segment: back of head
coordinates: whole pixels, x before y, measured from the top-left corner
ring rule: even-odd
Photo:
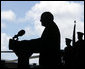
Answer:
[[[53,21],[54,17],[53,17],[52,13],[48,12],[44,12],[43,14],[42,12],[41,19],[46,20]]]
[[[80,32],[77,32],[78,36],[78,39],[81,40],[82,40],[84,33]]]
[[[43,12],[45,13],[42,13],[41,18],[40,22],[41,21],[43,26],[48,26],[49,23],[53,22],[54,18],[52,14],[53,13],[48,12]]]

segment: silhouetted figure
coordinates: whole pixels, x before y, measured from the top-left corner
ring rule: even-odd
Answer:
[[[54,19],[53,15],[49,12],[44,12],[41,16],[41,21],[40,19],[42,26],[46,27],[45,28],[44,31],[41,37],[42,45],[40,49],[40,55],[39,62],[41,67],[48,68],[53,68],[57,67],[60,63],[60,32],[58,27],[53,20],[54,20]]]
[[[40,22],[41,20],[41,25],[45,27],[45,28],[42,34],[41,38],[35,39],[30,40],[30,42],[30,45],[29,43],[28,44],[31,48],[29,49],[34,52],[39,52],[40,54],[39,59],[39,63],[41,68],[55,68],[59,66],[61,61],[60,54],[60,33],[59,29],[56,24],[55,24],[53,20],[54,20],[54,19],[53,15],[49,12],[44,12],[41,16]],[[28,42],[29,42],[29,41],[27,41],[25,39],[24,44],[26,44]]]
[[[67,47],[65,47],[64,51],[64,55],[65,67],[69,68],[70,67],[72,66],[73,56],[73,47],[71,45],[71,41],[73,40],[66,38],[66,43]]]
[[[80,32],[77,32],[78,36],[78,41],[75,43],[74,48],[75,57],[74,60],[74,65],[76,68],[80,67],[84,67],[84,64],[85,60],[84,62],[85,58],[85,51],[83,50],[85,50],[84,46],[84,42],[83,37],[84,33]]]
[[[36,52],[40,53],[39,62],[41,68],[55,68],[59,66],[60,64],[61,59],[60,56],[60,33],[59,29],[53,20],[54,20],[54,19],[53,15],[49,12],[44,12],[41,16],[41,21],[40,19],[42,26],[46,27],[45,28],[44,31],[41,37],[41,38],[29,40],[16,41],[16,39],[14,44],[16,45],[14,51],[18,57],[19,59],[18,58],[19,63],[19,67],[21,68],[25,67],[26,68],[29,63],[29,58],[32,54],[32,53]],[[23,30],[23,33],[19,33],[22,35],[24,32]]]

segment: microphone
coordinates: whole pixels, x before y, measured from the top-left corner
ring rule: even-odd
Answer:
[[[13,39],[16,38],[17,38],[17,41],[19,36],[23,36],[25,33],[25,31],[24,30],[20,30],[17,35],[14,36]]]
[[[18,36],[22,36],[26,33],[25,32],[24,30],[20,30],[17,35]]]

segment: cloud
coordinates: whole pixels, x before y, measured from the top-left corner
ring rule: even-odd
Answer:
[[[40,3],[38,3],[34,7],[32,7],[32,9],[26,13],[26,16],[29,19],[29,18],[38,19],[36,18],[37,17],[39,18],[40,15],[41,15],[42,12],[44,12],[44,11],[49,11],[52,12],[55,16],[60,19],[59,17],[64,18],[63,16],[65,16],[65,18],[68,18],[69,17],[70,18],[70,17],[72,18],[75,17],[75,16],[79,18],[83,16],[80,16],[83,12],[82,8],[85,6],[82,5],[78,3],[69,3],[68,1],[50,1],[48,2],[48,1],[41,1]],[[79,14],[77,15],[77,14]],[[74,11],[75,10],[75,11]],[[78,16],[79,16],[79,17]]]
[[[42,33],[41,28],[43,27],[37,26],[31,26],[29,25],[24,28],[25,32],[25,35],[21,38],[24,39],[22,38],[28,39],[26,40],[30,39],[29,40],[31,39],[38,38],[40,37]],[[35,27],[38,27],[36,28],[40,30],[41,31],[37,31]],[[26,37],[27,37],[28,38],[26,38]]]
[[[2,51],[6,51],[9,50],[8,47],[9,39],[12,38],[5,33],[1,33],[1,49]]]
[[[41,26],[40,17],[43,12],[47,11],[51,12],[54,16],[54,20],[55,22],[58,26],[60,30],[61,36],[61,48],[64,49],[65,45],[65,38],[71,38],[72,40],[72,34],[73,36],[72,32],[73,34],[74,20],[78,21],[77,22],[76,32],[77,31],[85,32],[84,31],[84,20],[83,22],[84,18],[84,5],[80,3],[78,3],[67,1],[40,1],[40,3],[36,3],[31,9],[32,10],[27,11],[24,18],[20,18],[16,19],[16,13],[15,15],[14,11],[10,10],[5,11],[1,11],[1,19],[4,20],[12,21],[16,21],[16,23],[20,24],[22,22],[26,23],[27,21],[28,23],[28,25],[24,28],[26,32],[24,39],[27,37],[30,39],[34,38],[38,37],[36,38],[40,37],[44,29],[44,28],[45,27]],[[7,35],[8,37],[8,35],[4,33],[4,34],[1,35],[3,36],[5,36],[0,38],[3,38],[4,38],[3,41],[2,42],[3,48],[5,45],[4,43],[5,39],[7,40],[8,43],[8,40],[6,39],[8,39]],[[5,23],[1,23],[1,27],[4,28],[6,27]],[[4,37],[7,36],[6,37],[6,38],[5,38]],[[7,46],[7,43],[6,44]]]
[[[26,26],[28,27],[25,27],[25,32],[26,30],[25,36],[29,38],[30,39],[32,39],[31,35],[32,37],[34,34],[33,28],[29,27],[31,26]]]
[[[15,13],[11,10],[6,10],[8,11],[1,11],[1,19],[4,20],[10,21],[14,21],[16,17]]]
[[[43,28],[40,23],[40,17],[43,12],[47,11],[51,12],[54,16],[54,20],[58,26],[60,30],[61,36],[61,48],[64,49],[65,45],[65,38],[71,38],[72,40],[72,34],[73,36],[72,32],[73,34],[74,20],[78,21],[77,22],[77,25],[76,30],[79,31],[84,32],[84,20],[83,22],[84,18],[84,5],[79,3],[72,2],[66,1],[41,1],[40,3],[34,4],[36,5],[32,7],[31,10],[26,13],[25,19],[29,21],[30,20],[32,20],[35,28],[34,30],[36,31],[36,34],[40,34],[37,36],[40,36],[42,34]]]

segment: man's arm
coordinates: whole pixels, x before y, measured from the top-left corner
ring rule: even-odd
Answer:
[[[21,41],[22,45],[34,52],[36,53],[41,51],[40,50],[42,43],[41,45],[42,41],[41,38],[37,38],[37,39],[25,40],[23,40]]]

